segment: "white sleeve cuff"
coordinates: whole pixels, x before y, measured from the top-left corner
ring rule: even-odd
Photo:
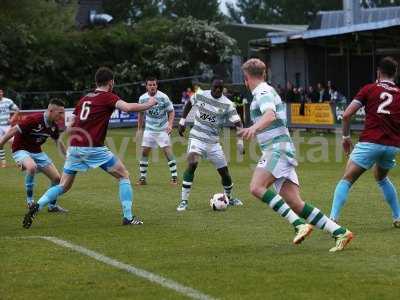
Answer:
[[[354,98],[352,102],[359,104],[360,106],[364,106],[362,102],[359,100],[355,99]]]
[[[181,118],[179,122],[179,125],[184,126],[185,126],[186,119],[185,118]]]

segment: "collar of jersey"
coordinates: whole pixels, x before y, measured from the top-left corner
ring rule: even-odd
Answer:
[[[109,91],[98,90],[100,89],[95,89],[94,92],[97,93],[106,93]]]
[[[256,88],[252,91],[252,95],[254,96],[261,92],[261,91],[266,89],[267,87],[268,89],[268,84],[266,82],[262,82],[258,84]]]
[[[149,98],[152,97],[157,97],[157,96],[159,93],[159,91],[157,90],[154,96],[151,96],[147,91],[146,93]]]
[[[378,82],[381,83],[389,83],[393,85],[395,85],[395,83],[393,81],[389,80],[382,80]]]

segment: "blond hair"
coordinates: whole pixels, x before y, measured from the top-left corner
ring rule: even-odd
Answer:
[[[242,71],[252,77],[259,78],[265,78],[266,74],[266,70],[267,68],[265,63],[259,59],[255,58],[254,58],[247,60],[242,66]]]

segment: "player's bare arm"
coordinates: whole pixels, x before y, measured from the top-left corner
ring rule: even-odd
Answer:
[[[257,133],[258,132],[268,127],[275,121],[276,117],[274,110],[268,109],[261,118],[260,120],[250,127],[239,130],[238,134],[245,139],[251,139],[255,137]]]
[[[140,140],[142,136],[144,125],[144,114],[143,112],[139,112],[138,115],[138,119],[136,135],[136,140]]]
[[[19,109],[18,108],[14,110],[14,112],[10,118],[9,123],[11,124],[15,124],[17,120],[20,113]]]
[[[122,100],[117,101],[116,104],[116,108],[122,110],[120,111],[129,112],[142,112],[147,110],[156,105],[157,103],[156,99],[154,97],[150,97],[148,101],[147,102],[142,104],[136,103],[128,103]]]
[[[188,115],[192,108],[192,104],[191,101],[189,101],[185,104],[181,120],[179,121],[178,130],[180,136],[184,136],[184,133],[186,128],[185,123],[187,115]]]
[[[352,116],[362,107],[362,105],[359,101],[355,100],[354,99],[346,109],[343,115],[342,126],[343,141],[342,142],[343,148],[346,155],[349,155],[351,151],[352,147],[352,142],[350,134],[350,130],[351,120]]]
[[[5,143],[11,139],[19,130],[18,126],[14,126],[8,131],[7,131],[5,135],[0,138],[0,149],[3,149]]]
[[[173,110],[169,112],[168,113],[168,125],[166,129],[167,134],[171,134],[173,128],[173,124],[175,116],[175,111]]]
[[[67,153],[67,148],[63,141],[60,139],[56,140],[55,141],[57,146],[63,155],[65,158]]]
[[[138,131],[142,131],[144,126],[144,114],[143,112],[139,112],[138,114],[138,118],[137,129]]]
[[[241,121],[237,121],[239,122],[234,123],[235,129],[236,127],[237,137],[237,149],[239,153],[244,154],[245,154],[243,138],[240,136],[240,132],[243,128],[243,123]]]

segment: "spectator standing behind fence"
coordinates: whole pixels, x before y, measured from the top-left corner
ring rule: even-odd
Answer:
[[[301,105],[299,111],[300,115],[304,116],[305,114],[305,105],[307,101],[307,99],[305,91],[303,87],[299,87],[298,89],[299,101]]]
[[[278,84],[276,88],[277,93],[278,93],[281,98],[281,99],[285,99],[285,91],[283,87],[282,88],[281,84]]]
[[[188,91],[183,91],[182,94],[181,98],[181,102],[184,106],[190,99],[190,97],[188,93],[186,92]]]
[[[330,99],[332,99],[332,92],[333,94],[332,86],[333,88],[332,83],[332,82],[333,81],[329,80],[327,82],[327,89],[330,96]]]
[[[295,97],[293,84],[292,84],[289,80],[286,85],[286,90],[285,101],[288,103],[294,102],[295,101]]]
[[[190,99],[193,95],[194,94],[191,88],[189,88],[191,87],[187,88],[186,92],[189,98]]]
[[[319,98],[319,102],[330,101],[331,99],[328,89],[321,83],[318,83]]]
[[[309,86],[308,89],[306,96],[309,102],[314,103],[318,103],[320,98],[320,97],[319,93],[315,90],[313,86]]]
[[[336,104],[341,103],[346,103],[346,97],[338,91],[336,87],[332,85],[331,88],[331,102]]]
[[[293,90],[293,98],[292,102],[297,103],[301,102],[300,101],[300,96],[298,88],[294,87]]]
[[[319,101],[319,94],[314,88],[311,84],[308,88],[306,95],[308,103],[309,102],[314,103],[318,103]]]

